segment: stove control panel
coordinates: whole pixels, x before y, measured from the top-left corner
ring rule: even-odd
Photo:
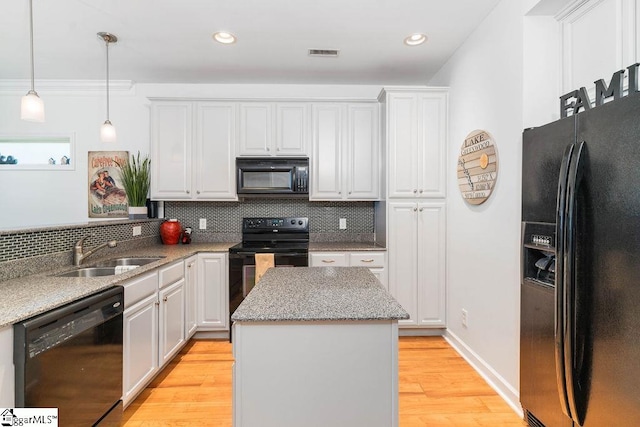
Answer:
[[[285,218],[243,218],[243,231],[278,230],[296,231],[303,232],[308,232],[309,228],[308,218],[304,217],[289,217]]]

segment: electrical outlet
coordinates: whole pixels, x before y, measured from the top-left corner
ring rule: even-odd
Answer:
[[[199,229],[203,230],[207,229],[207,219],[205,218],[200,218],[199,221]]]
[[[141,226],[133,226],[133,231],[132,229],[133,236],[140,236],[141,234]]]
[[[347,228],[346,218],[340,218],[339,221],[339,229],[343,230]]]
[[[468,313],[466,309],[462,309],[461,318],[461,322],[463,327],[467,328],[468,324]]]

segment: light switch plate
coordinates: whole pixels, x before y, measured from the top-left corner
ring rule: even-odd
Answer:
[[[207,229],[207,219],[205,218],[200,218],[199,221],[199,229],[203,230],[206,229]]]
[[[341,229],[343,230],[347,228],[346,218],[340,218],[339,221],[339,229]]]
[[[141,234],[141,226],[133,226],[133,231],[132,229],[133,235],[134,236],[140,236]]]

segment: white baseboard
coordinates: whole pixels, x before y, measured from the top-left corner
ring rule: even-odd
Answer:
[[[519,401],[519,392],[513,387],[487,363],[461,340],[448,329],[444,335],[445,340],[478,372],[481,376],[506,402],[522,419],[523,417],[523,411]]]
[[[197,331],[193,336],[192,338],[197,340],[198,339],[229,339],[229,332],[227,331]]]

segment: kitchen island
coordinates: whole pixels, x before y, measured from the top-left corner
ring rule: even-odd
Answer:
[[[287,268],[269,269],[232,316],[234,342],[233,393],[234,427],[300,427],[360,427],[394,427],[398,425],[398,320],[409,317],[406,312],[382,286],[372,273],[365,267],[335,267]]]

